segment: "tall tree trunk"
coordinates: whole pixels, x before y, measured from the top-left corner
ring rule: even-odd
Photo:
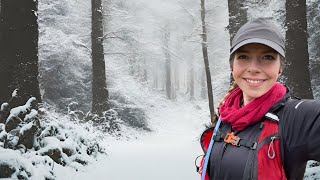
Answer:
[[[35,97],[39,103],[41,100],[38,78],[39,73],[38,68],[38,34],[37,11],[38,0],[26,0],[22,1],[14,0],[1,0],[0,27],[0,62],[1,66],[0,71],[0,102],[8,101],[11,97],[12,92],[17,88],[17,96],[13,99],[11,99],[11,106],[23,105],[31,97]]]
[[[103,14],[102,4],[101,0],[91,0],[92,6],[92,31],[91,35],[92,47],[92,74],[93,78],[92,85],[92,113],[96,113],[101,115],[103,111],[109,110],[108,93],[106,82],[105,63],[104,57],[103,40],[103,33],[103,17],[102,12]]]
[[[173,92],[172,85],[172,79],[171,74],[172,76],[171,63],[171,58],[169,50],[170,32],[169,33],[168,25],[166,25],[164,29],[164,37],[163,42],[164,46],[163,50],[165,55],[165,63],[166,81],[166,92],[168,99],[173,99],[173,95],[172,90]]]
[[[286,34],[286,58],[288,62],[288,66],[284,72],[287,78],[286,83],[291,90],[292,94],[301,98],[313,98],[313,95],[311,87],[309,68],[308,40],[307,28],[306,9],[306,0],[286,0],[286,25],[287,29]]]
[[[205,69],[206,72],[207,86],[208,91],[209,107],[211,119],[214,117],[214,107],[213,96],[212,87],[210,70],[209,63],[207,48],[207,33],[205,19],[205,12],[206,14],[205,7],[205,0],[201,0],[201,12],[202,30],[202,49],[204,61]]]

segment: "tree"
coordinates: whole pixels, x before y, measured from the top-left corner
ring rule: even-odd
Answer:
[[[309,67],[308,41],[307,25],[306,12],[306,0],[286,0],[286,25],[287,29],[286,34],[286,57],[288,64],[284,73],[287,78],[286,83],[291,90],[292,94],[301,98],[313,98],[313,95],[311,87]]]
[[[204,61],[205,68],[206,74],[208,94],[209,103],[209,107],[211,119],[214,117],[214,109],[213,94],[212,89],[211,76],[210,71],[208,54],[207,47],[207,33],[205,19],[205,0],[201,0],[201,13],[202,31],[202,49]]]
[[[38,68],[38,35],[37,10],[38,0],[26,0],[22,1],[14,0],[1,0],[0,25],[0,62],[1,66],[0,71],[0,102],[8,101],[11,97],[12,92],[16,89],[17,95],[14,99],[11,99],[11,106],[23,105],[31,96],[35,97],[39,103],[41,100],[38,78],[39,73]]]
[[[92,7],[92,30],[91,34],[92,50],[92,79],[93,77],[92,84],[92,113],[103,114],[101,113],[110,109],[108,99],[108,93],[106,81],[105,64],[104,56],[103,41],[103,14],[102,4],[101,0],[91,0]]]
[[[172,100],[173,98],[172,78],[171,63],[171,58],[169,50],[169,46],[170,36],[169,26],[170,25],[166,24],[163,30],[164,35],[163,38],[163,49],[162,47],[165,57],[165,67],[166,77],[166,94],[168,98]]]

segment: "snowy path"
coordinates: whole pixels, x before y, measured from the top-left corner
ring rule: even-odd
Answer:
[[[136,140],[111,140],[106,140],[108,156],[99,159],[99,161],[87,167],[85,172],[76,173],[68,176],[64,175],[62,179],[75,179],[79,180],[96,179],[121,180],[192,180],[199,179],[199,175],[195,172],[194,160],[196,156],[202,153],[197,139],[203,127],[203,123],[208,116],[203,108],[200,110],[189,104],[175,106],[178,104],[172,104],[172,107],[165,107],[159,110],[159,108],[151,112],[152,117],[150,124],[154,131],[150,133],[146,133],[141,137]]]

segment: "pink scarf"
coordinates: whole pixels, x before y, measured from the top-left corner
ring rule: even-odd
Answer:
[[[275,83],[271,89],[266,93],[260,97],[251,102],[245,106],[241,108],[240,105],[243,98],[243,91],[239,88],[235,89],[227,98],[226,100],[220,108],[221,119],[223,123],[227,123],[231,124],[231,125],[234,130],[243,130],[248,126],[256,123],[260,121],[270,109],[273,106],[278,102],[283,99],[286,93],[286,87],[279,83]]]

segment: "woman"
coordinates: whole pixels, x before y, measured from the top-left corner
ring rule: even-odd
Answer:
[[[320,161],[320,138],[318,131],[320,127],[320,101],[291,99],[288,94],[288,89],[277,81],[282,72],[285,59],[285,46],[284,39],[277,27],[266,19],[260,18],[247,23],[239,29],[232,42],[231,48],[230,63],[232,74],[235,81],[228,93],[218,107],[220,115],[214,117],[213,124],[218,126],[214,135],[213,128],[208,129],[201,135],[201,144],[205,153],[210,149],[211,138],[214,142],[211,152],[206,154],[207,162],[203,159],[202,163],[203,179],[213,180],[232,179],[273,179],[303,179],[307,160],[315,160]],[[217,122],[218,118],[222,121],[220,126]]]

